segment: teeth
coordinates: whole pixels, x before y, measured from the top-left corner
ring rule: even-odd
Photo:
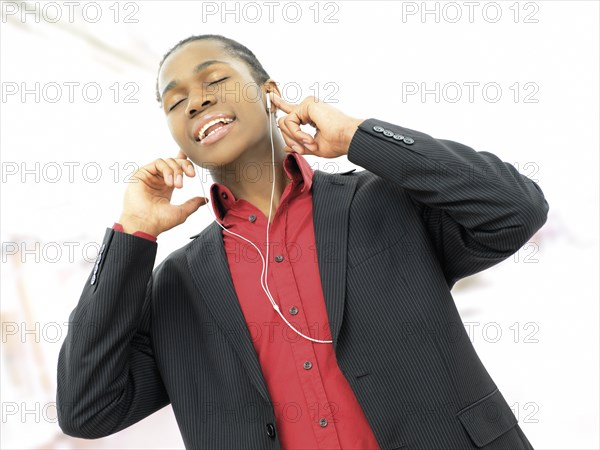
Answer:
[[[201,140],[205,138],[204,134],[207,129],[211,126],[217,123],[221,122],[227,124],[233,121],[235,119],[229,118],[219,118],[211,121],[207,123],[201,128],[199,133],[198,135],[198,139]],[[216,131],[215,129],[214,131],[209,134],[209,136]]]

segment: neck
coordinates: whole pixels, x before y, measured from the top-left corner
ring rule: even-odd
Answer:
[[[215,182],[222,184],[228,187],[236,199],[244,199],[258,208],[268,217],[273,183],[272,149],[270,140],[267,135],[266,141],[254,149],[249,149],[235,161],[215,171],[211,170],[211,176]],[[288,177],[282,164],[288,153],[283,150],[285,144],[280,133],[274,133],[274,154],[275,186],[273,194],[273,204],[271,212],[272,219],[286,187],[291,181]]]

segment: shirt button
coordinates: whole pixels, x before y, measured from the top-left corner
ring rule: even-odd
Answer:
[[[402,141],[404,138],[405,137],[401,134],[394,134],[393,137],[393,139]]]
[[[224,191],[221,195],[223,199],[227,199],[228,197],[227,193],[225,192]]]
[[[255,222],[256,218],[257,217],[253,214],[251,214],[248,218],[249,221],[251,222]]]
[[[306,361],[304,364],[304,369],[308,370],[312,368],[312,363],[310,361]]]
[[[379,132],[383,132],[384,130],[384,128],[380,126],[374,126],[373,129],[374,131]]]
[[[319,421],[320,426],[322,427],[326,427],[328,423],[327,419],[325,418],[321,418]]]
[[[284,259],[285,258],[281,255],[277,255],[275,258],[275,261],[278,262],[282,262]]]
[[[298,308],[294,306],[290,308],[289,311],[291,315],[296,315],[298,312]]]
[[[403,140],[403,142],[409,145],[413,144],[414,143],[414,139],[413,139],[409,137],[405,137]]]
[[[276,434],[274,425],[272,423],[268,423],[266,426],[267,430],[267,434],[270,438],[274,438]]]
[[[386,137],[391,137],[395,134],[392,131],[388,130],[384,130],[383,133]]]

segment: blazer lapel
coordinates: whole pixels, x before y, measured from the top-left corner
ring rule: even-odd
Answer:
[[[346,292],[348,225],[350,204],[356,188],[357,178],[343,176],[355,170],[339,174],[330,174],[320,171],[315,171],[313,179],[313,219],[318,261],[322,287],[330,327],[334,350],[337,351],[338,337],[342,322]]]
[[[239,356],[252,382],[266,401],[270,403],[271,401],[262,372],[241,307],[237,298],[224,248],[221,227],[214,221],[201,233],[196,241],[198,245],[192,245],[187,249],[186,254],[192,277],[202,298],[209,309],[216,323]]]
[[[199,235],[197,241],[186,249],[186,255],[192,277],[200,295],[209,309],[218,327],[222,330],[241,360],[252,382],[266,401],[271,402],[263,375],[232,280],[222,238],[222,228],[214,221]],[[319,269],[334,349],[336,348],[343,315],[346,281],[348,220],[350,203],[356,187],[356,178],[314,170],[313,181],[313,219]]]

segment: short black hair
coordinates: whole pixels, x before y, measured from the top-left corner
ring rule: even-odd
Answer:
[[[255,82],[260,85],[267,81],[270,77],[252,51],[240,43],[234,40],[218,34],[206,34],[202,35],[194,35],[180,41],[165,54],[159,64],[158,71],[159,72],[166,58],[174,51],[189,42],[199,40],[214,40],[220,42],[223,46],[224,50],[231,56],[239,59],[245,62],[248,66],[252,77]],[[161,104],[161,98],[158,86],[158,77],[157,75],[156,86],[156,100]]]

